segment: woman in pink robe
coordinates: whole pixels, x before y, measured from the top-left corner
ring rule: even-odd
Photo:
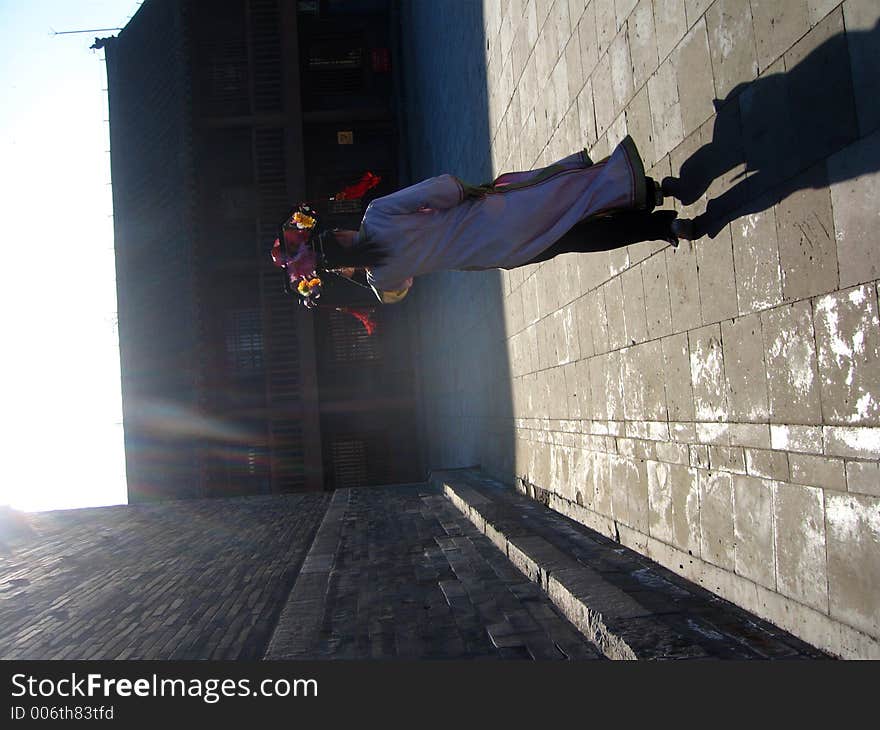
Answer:
[[[370,202],[358,231],[336,231],[323,234],[325,265],[329,269],[359,266],[367,269],[367,280],[381,301],[388,303],[399,301],[411,287],[415,276],[442,270],[508,269],[542,261],[564,252],[607,250],[645,240],[666,240],[673,244],[691,236],[690,221],[677,220],[675,211],[650,212],[662,199],[658,184],[645,176],[642,162],[631,137],[626,137],[606,159],[593,165],[582,151],[540,170],[503,174],[490,185],[473,187],[448,174],[432,178]],[[373,256],[360,256],[356,265],[350,256],[369,247]]]

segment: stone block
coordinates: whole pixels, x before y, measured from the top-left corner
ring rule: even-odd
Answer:
[[[633,94],[633,73],[627,33],[624,27],[613,39],[608,51],[611,73],[614,111],[615,115],[619,114],[624,108]]]
[[[655,153],[658,157],[668,153],[677,147],[684,138],[678,87],[674,65],[671,58],[662,63],[648,81],[649,99],[653,122]]]
[[[598,61],[598,43],[596,33],[596,4],[591,2],[586,6],[576,26],[576,33],[579,46],[583,75],[585,79],[590,77]]]
[[[699,480],[700,506],[701,557],[714,565],[730,570],[735,569],[733,511],[733,475],[725,472],[701,471]]]
[[[694,420],[694,404],[687,335],[683,333],[663,338],[661,344],[663,359],[663,370],[665,382],[665,394],[669,418],[673,420],[684,421]]]
[[[733,483],[735,554],[735,568],[737,573],[766,587],[772,589],[776,587],[775,564],[775,549],[773,511],[773,490],[771,481],[747,476],[734,476]]]
[[[659,59],[661,63],[672,51],[686,32],[689,24],[687,20],[684,0],[653,0],[655,27]]]
[[[622,27],[636,7],[638,0],[615,0],[615,7],[616,19],[618,28]]]
[[[667,248],[664,253],[666,261],[673,332],[680,332],[701,326],[702,321],[696,251],[692,243],[683,241],[678,248]]]
[[[769,449],[771,445],[770,429],[769,424],[763,423],[729,423],[728,431],[730,445],[756,448],[761,449]]]
[[[748,215],[730,224],[729,229],[731,233],[737,293],[738,309],[741,314],[772,308],[782,302],[782,276],[780,268],[775,213],[775,208],[771,207],[764,211]]]
[[[591,78],[584,85],[577,98],[578,118],[579,128],[583,136],[582,145],[586,150],[594,145],[597,138],[595,109],[593,95],[593,83]]]
[[[656,155],[654,147],[652,119],[648,99],[647,87],[642,87],[635,95],[625,110],[625,118],[628,133],[634,140],[646,167],[653,165],[656,159]],[[649,0],[642,0],[643,3]]]
[[[695,418],[700,421],[721,421],[726,419],[728,415],[722,344],[721,339],[720,326],[716,324],[707,326],[688,333],[690,359],[691,379],[694,395]]]
[[[616,350],[629,344],[626,335],[626,328],[624,312],[624,301],[621,277],[614,277],[602,287],[605,303],[605,308],[608,326],[609,349]]]
[[[794,426],[771,424],[771,447],[775,450],[782,450],[799,453],[807,453],[822,454],[824,449],[823,427],[815,426]]]
[[[793,115],[799,122],[792,131],[796,141],[798,158],[804,166],[817,162],[824,162],[825,158],[858,138],[858,123],[855,109],[847,38],[845,34],[842,9],[838,8],[828,15],[788,51],[784,55],[788,99]]]
[[[645,302],[647,325],[647,336],[652,339],[666,336],[672,332],[672,324],[667,272],[666,267],[666,256],[662,253],[658,253],[646,259],[641,265],[645,296]]]
[[[775,545],[777,560],[777,585],[780,593],[823,612],[828,612],[828,596],[826,570],[826,542],[823,492],[819,488],[775,482],[773,486],[774,498]]]
[[[880,459],[880,428],[864,427],[848,427],[826,426],[822,428],[825,450],[825,454],[829,455],[865,459]]]
[[[600,57],[608,49],[617,33],[618,28],[615,7],[615,0],[594,0],[596,25],[598,52]]]
[[[627,28],[629,44],[633,67],[633,83],[636,90],[640,89],[658,66],[657,41],[656,35],[652,0],[639,0],[632,15],[627,22]]]
[[[714,108],[711,100],[716,99],[705,19],[701,18],[690,30],[678,46],[673,56],[675,71],[678,82],[678,93],[681,109],[682,131],[685,136],[699,128],[701,124],[713,114]]]
[[[662,360],[662,349],[660,340],[655,340],[620,351],[624,370],[624,415],[627,420],[648,421],[665,418],[667,413],[661,364]]]
[[[875,462],[855,461],[850,461],[846,463],[846,472],[847,488],[849,492],[859,493],[874,496],[880,497],[880,463]]]
[[[800,38],[810,29],[809,12],[805,3],[797,2],[778,2],[778,0],[751,0],[751,6],[755,32],[758,66],[762,71],[769,66],[795,43]]]
[[[645,298],[641,266],[635,266],[623,272],[620,278],[623,297],[623,309],[626,337],[625,342],[627,346],[643,342],[648,338],[646,315]]]
[[[587,359],[590,376],[591,400],[591,414],[593,418],[600,419],[606,419],[608,411],[607,396],[605,389],[605,374],[604,372],[607,360],[605,354]]]
[[[846,287],[880,278],[880,260],[876,255],[876,202],[880,196],[880,130],[828,158],[827,165],[834,216],[834,229],[840,273],[840,287]]]
[[[655,453],[657,460],[670,464],[689,465],[689,460],[688,445],[668,441],[658,441],[655,445]]]
[[[628,481],[638,474],[633,474],[634,463],[627,459],[612,454],[609,458],[609,474],[610,480],[609,485],[612,514],[615,520],[627,525],[631,524],[628,503]]]
[[[724,366],[726,380],[727,396],[730,418],[739,421],[756,421],[767,420],[768,414],[767,376],[764,358],[760,317],[757,313],[721,323],[721,336],[723,344]]]
[[[824,185],[818,188],[805,187],[796,191],[776,206],[777,236],[783,295],[786,300],[797,300],[828,292],[838,288],[838,267],[836,245],[833,235],[833,220],[830,191]],[[804,180],[809,179],[811,185],[827,182],[824,172],[819,173],[811,170],[800,177]]]
[[[696,440],[700,443],[714,445],[729,445],[730,441],[730,424],[726,422],[698,422],[695,424],[696,432]]]
[[[818,298],[814,302],[814,323],[816,334],[823,416],[827,424],[876,424],[880,419],[880,343],[880,326],[875,288],[872,284],[859,287]]]
[[[759,477],[783,481],[787,481],[790,475],[787,452],[746,448],[745,451],[746,466],[748,474]]]
[[[606,361],[604,368],[607,410],[607,416],[608,420],[620,421],[624,420],[623,381],[623,375],[620,352],[616,351],[603,356]]]
[[[703,15],[712,3],[712,0],[685,0],[685,6],[687,21],[689,26],[693,26],[697,19]]]
[[[880,59],[877,52],[877,24],[880,19],[880,9],[874,0],[847,0],[842,5],[847,33],[847,41],[851,62],[852,82],[858,116],[860,133],[863,136],[873,132],[880,124]]]
[[[875,637],[880,633],[880,592],[877,588],[880,583],[880,499],[869,496],[829,492],[825,494],[827,530],[827,562],[830,611],[832,616]]]
[[[743,448],[718,445],[708,445],[710,468],[714,471],[723,471],[741,474],[745,474],[746,470]]]
[[[791,478],[792,483],[821,487],[839,491],[846,491],[846,480],[843,459],[815,455],[799,454],[790,454],[789,459]]]
[[[761,313],[765,359],[768,376],[768,391],[771,423],[819,424],[821,420],[817,365],[810,302],[799,302]]]
[[[738,84],[751,82],[758,74],[752,16],[749,0],[720,0],[712,5],[706,14],[707,30],[717,97],[724,100]]]
[[[586,310],[589,320],[593,351],[597,354],[607,352],[610,348],[609,342],[608,327],[604,290],[598,288],[586,296],[587,305]]]
[[[695,243],[700,291],[700,298],[703,324],[709,324],[737,316],[738,308],[730,227],[726,225],[713,240],[704,239]]]
[[[651,536],[657,539],[670,544],[673,542],[673,513],[672,490],[670,480],[671,464],[652,461],[647,461],[649,516],[649,531]]]

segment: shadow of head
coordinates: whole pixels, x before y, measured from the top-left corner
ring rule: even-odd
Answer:
[[[670,181],[672,192],[687,205],[695,202],[712,187],[714,195],[707,203],[706,212],[697,218],[699,232],[713,237],[731,220],[764,210],[803,188],[819,188],[880,169],[880,139],[876,134],[853,144],[880,126],[880,18],[870,29],[838,32],[817,43],[808,35],[775,64],[786,69],[767,73],[752,82],[739,83],[721,99],[713,99],[715,115],[710,139],[704,132],[701,146],[681,166],[678,179]]]

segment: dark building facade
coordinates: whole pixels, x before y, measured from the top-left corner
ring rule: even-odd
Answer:
[[[330,310],[306,311],[282,290],[280,275],[267,256],[279,222],[299,200],[314,200],[327,223],[345,225],[358,220],[368,200],[328,202],[329,197],[369,169],[383,178],[370,197],[386,194],[398,186],[392,50],[394,42],[393,8],[388,0],[147,0],[117,37],[99,40],[107,61],[124,422],[129,500],[286,492],[411,481],[422,477],[418,460],[412,321],[404,305],[375,309],[378,331],[369,338],[357,320]],[[371,293],[346,282],[330,282],[324,297],[338,303],[374,305]]]

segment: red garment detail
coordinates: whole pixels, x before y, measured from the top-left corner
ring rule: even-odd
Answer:
[[[345,188],[334,196],[334,200],[349,200],[362,198],[369,190],[378,185],[381,180],[380,176],[374,175],[372,172],[366,171],[359,181]]]
[[[363,325],[366,330],[368,335],[372,335],[376,328],[376,323],[371,314],[371,310],[346,307],[336,307],[336,310],[342,312],[349,314],[359,320]]]

